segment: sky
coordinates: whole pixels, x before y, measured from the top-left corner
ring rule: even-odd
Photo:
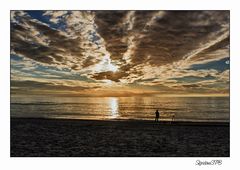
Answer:
[[[11,62],[11,95],[42,95],[65,96],[190,96],[229,96],[229,72],[230,68],[229,39],[229,11],[11,11],[11,52],[10,56]]]

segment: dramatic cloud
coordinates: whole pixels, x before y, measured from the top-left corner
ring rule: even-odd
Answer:
[[[100,93],[106,93],[110,94],[117,93],[113,88],[120,90],[126,88],[124,92],[119,92],[120,96],[135,94],[184,94],[193,93],[204,94],[215,93],[228,94],[229,84],[229,11],[11,11],[11,70],[12,88],[16,93],[30,88],[30,94],[42,91],[54,93],[56,91],[79,93],[86,95],[96,90]]]

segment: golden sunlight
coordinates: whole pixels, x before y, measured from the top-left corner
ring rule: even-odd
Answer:
[[[117,118],[119,116],[118,109],[118,99],[117,98],[113,98],[113,97],[109,99],[109,103],[111,115],[111,118]]]

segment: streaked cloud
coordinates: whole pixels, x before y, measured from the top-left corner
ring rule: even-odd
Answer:
[[[228,93],[229,83],[229,11],[11,11],[11,71],[12,89],[24,91],[32,85],[31,92],[42,91],[53,94],[59,90],[63,93],[70,92],[85,95],[94,91],[98,93],[126,95],[180,93],[213,93]],[[113,88],[126,89],[118,93]]]

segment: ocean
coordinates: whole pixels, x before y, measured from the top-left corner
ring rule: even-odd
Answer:
[[[171,120],[174,115],[175,121],[200,121],[223,122],[229,122],[230,115],[229,102],[229,97],[53,97],[39,96],[29,97],[11,96],[11,117],[35,118],[76,119],[92,119],[96,120],[109,119],[126,119],[149,120],[154,120],[156,108],[160,111],[160,120],[164,121]]]

